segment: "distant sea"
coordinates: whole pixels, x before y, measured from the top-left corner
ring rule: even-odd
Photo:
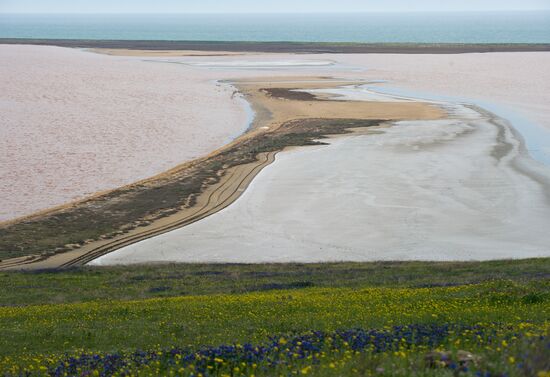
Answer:
[[[246,14],[226,15],[217,14],[127,15],[86,15],[64,14],[46,15],[0,14],[0,38],[83,39],[110,40],[175,40],[198,41],[292,41],[315,42],[365,42],[369,43],[386,42],[402,43],[406,42],[421,43],[550,43],[550,11],[533,12],[436,13],[370,13],[348,14]]]

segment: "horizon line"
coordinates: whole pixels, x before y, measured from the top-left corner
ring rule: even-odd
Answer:
[[[494,9],[472,10],[374,10],[370,11],[366,10],[362,11],[314,11],[310,12],[298,11],[294,12],[290,11],[276,12],[186,12],[172,12],[168,11],[156,12],[139,11],[121,12],[117,11],[111,12],[105,12],[101,11],[95,12],[62,11],[56,12],[4,12],[0,11],[0,15],[76,15],[74,14],[83,15],[236,15],[240,14],[245,15],[266,15],[311,14],[358,14],[381,13],[475,13],[498,12],[506,13],[509,12],[523,12],[546,11],[550,12],[550,8],[534,8],[532,9]]]

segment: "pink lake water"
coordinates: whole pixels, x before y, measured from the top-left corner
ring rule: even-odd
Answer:
[[[0,46],[0,162],[0,221],[11,219],[149,177],[191,159],[201,156],[226,143],[246,129],[248,116],[242,99],[232,97],[233,87],[216,83],[209,72],[194,70],[188,66],[161,64],[128,58],[107,56],[76,50],[53,47],[23,46]]]

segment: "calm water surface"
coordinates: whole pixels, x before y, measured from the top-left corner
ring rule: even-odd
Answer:
[[[238,15],[62,15],[18,15],[0,14],[0,38],[44,38],[150,40],[241,41],[368,42],[487,43],[550,43],[550,11],[534,12],[432,13],[374,13],[352,14],[313,14],[260,15],[256,14]]]

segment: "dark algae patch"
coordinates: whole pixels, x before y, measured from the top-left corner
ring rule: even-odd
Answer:
[[[289,88],[264,88],[259,90],[263,92],[269,96],[274,98],[283,99],[305,101],[311,101],[322,100],[313,94],[303,91],[295,89]]]

